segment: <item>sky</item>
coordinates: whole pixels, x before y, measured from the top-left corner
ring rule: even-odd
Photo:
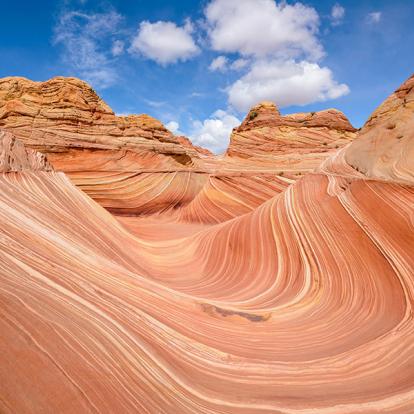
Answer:
[[[87,81],[118,115],[147,113],[161,120],[172,132],[190,137],[194,143],[220,153],[226,149],[232,128],[240,124],[249,108],[263,100],[275,102],[283,114],[336,108],[344,112],[355,127],[361,127],[375,108],[414,71],[414,25],[414,1],[410,0],[277,1],[273,0],[104,0],[72,0],[12,1],[0,0],[2,13],[0,29],[0,76],[23,76],[36,81],[43,81],[56,76],[75,76]]]

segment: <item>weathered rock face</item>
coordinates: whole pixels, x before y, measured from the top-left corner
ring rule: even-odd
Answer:
[[[316,172],[309,173],[272,197],[281,180],[270,173],[240,175],[210,176],[181,171],[174,180],[155,173],[136,183],[143,197],[149,191],[147,203],[162,192],[166,204],[197,176],[203,189],[185,211],[192,216],[210,216],[212,225],[183,223],[181,215],[122,218],[121,223],[71,183],[62,172],[24,171],[0,174],[0,413],[50,413],[311,414],[406,414],[414,412],[414,232],[413,221],[414,187],[399,168],[390,174],[388,166],[401,163],[400,141],[381,134],[386,116],[368,132],[380,138],[370,151],[366,171],[358,171],[346,161],[359,142],[372,148],[366,134],[328,157]],[[6,141],[3,157],[9,166],[31,163],[22,148]],[[406,111],[403,98],[390,113],[403,114],[405,121],[392,117],[401,131],[411,123],[414,107]],[[385,168],[371,168],[381,162],[385,149],[388,157]],[[405,170],[412,171],[413,158],[404,161]],[[119,191],[118,201],[127,193]]]
[[[377,108],[358,135],[358,139],[352,146],[348,148],[345,155],[347,162],[359,171],[369,177],[387,180],[394,180],[414,184],[414,75],[413,75]]]
[[[96,200],[109,209],[127,214],[133,214],[160,209],[174,205],[172,198],[179,204],[189,202],[199,189],[199,180],[197,175],[187,190],[181,191],[170,185],[172,181],[180,182],[174,177],[182,175],[187,180],[189,170],[203,170],[203,158],[212,154],[207,150],[193,146],[187,138],[175,136],[163,126],[161,122],[147,115],[116,116],[106,103],[102,101],[88,84],[76,78],[57,77],[45,82],[35,82],[22,78],[0,78],[0,127],[11,132],[28,147],[48,155],[48,160],[56,170],[65,172],[76,184]],[[148,181],[148,172],[163,174],[158,177],[151,177],[150,182],[154,183],[154,188],[144,187]],[[158,197],[159,187],[169,187],[166,202],[164,196]]]
[[[343,113],[335,109],[329,109],[317,112],[303,113],[298,113],[282,116],[274,103],[270,102],[262,102],[251,109],[241,125],[235,131],[240,132],[266,127],[280,127],[307,128],[327,128],[333,131],[342,131],[355,132],[356,130],[350,123]]]
[[[24,171],[53,171],[52,167],[47,160],[46,156],[34,150],[27,148],[9,132],[0,130],[0,173]]]
[[[0,79],[0,127],[10,130],[27,146],[51,154],[50,161],[58,168],[70,152],[73,165],[89,157],[92,152],[96,153],[109,164],[107,169],[111,171],[110,161],[117,151],[122,151],[123,157],[127,152],[138,153],[144,161],[136,168],[155,168],[168,165],[172,169],[192,165],[198,157],[197,149],[188,142],[185,146],[157,120],[147,115],[116,116],[106,103],[102,101],[88,84],[76,78],[57,77],[45,82],[34,82],[24,78],[11,77]],[[117,163],[117,168],[122,169],[122,164]],[[65,171],[64,164],[61,169]]]
[[[311,113],[300,113],[282,116],[276,106],[270,102],[264,102],[252,108],[242,124],[233,131],[229,147],[226,154],[230,158],[236,158],[238,163],[242,160],[280,170],[288,174],[294,174],[312,171],[316,167],[334,151],[352,141],[355,136],[355,130],[342,112],[332,109]]]

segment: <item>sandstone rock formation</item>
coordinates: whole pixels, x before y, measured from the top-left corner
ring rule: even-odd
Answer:
[[[29,171],[53,171],[52,167],[47,160],[46,156],[34,150],[27,148],[10,133],[5,131],[0,130],[0,173],[8,172]]]
[[[332,110],[312,114],[297,114],[281,117],[273,104],[262,104],[252,109],[246,119],[233,135],[226,157],[215,157],[208,150],[195,146],[185,137],[175,137],[158,121],[146,115],[117,117],[86,83],[74,78],[57,77],[45,82],[33,82],[23,78],[0,78],[0,126],[10,130],[27,146],[47,154],[49,160],[56,170],[65,172],[77,186],[113,213],[137,216],[169,211],[178,215],[183,222],[212,223],[226,220],[250,211],[285,188],[302,175],[312,170],[333,151],[351,141],[354,130],[342,113]],[[252,112],[258,115],[252,119]]]
[[[285,173],[293,175],[312,171],[316,167],[333,152],[352,141],[355,136],[355,130],[343,113],[334,109],[310,113],[300,113],[282,116],[276,106],[270,102],[264,102],[252,108],[241,125],[233,131],[229,147],[226,154],[231,159],[235,158],[238,163],[242,160],[247,160],[246,164],[261,165],[267,168],[278,168]]]
[[[359,139],[352,146],[347,149],[345,156],[348,163],[369,177],[385,180],[399,181],[410,184],[414,184],[414,92],[414,74],[397,90],[374,112],[358,135]]]
[[[141,154],[149,153],[160,156],[160,164],[164,155],[164,162],[172,167],[192,162],[192,157],[197,157],[197,150],[189,143],[183,147],[181,140],[175,137],[157,120],[147,115],[116,116],[106,103],[100,99],[96,93],[87,83],[75,78],[56,77],[45,82],[34,82],[24,78],[10,77],[0,79],[0,127],[10,129],[27,146],[51,154],[51,160],[58,165],[61,159],[66,159],[67,155],[81,156],[85,153],[107,150],[129,151]],[[155,162],[154,158],[145,168],[152,168]]]
[[[102,101],[88,84],[75,78],[57,77],[45,82],[35,82],[22,78],[9,77],[0,80],[0,127],[13,132],[26,146],[47,154],[49,160],[56,170],[65,172],[78,185],[85,191],[108,208],[119,211],[141,213],[142,195],[133,191],[138,181],[145,183],[147,171],[163,173],[166,185],[183,171],[202,168],[202,158],[211,153],[201,148],[192,146],[191,142],[183,137],[176,137],[157,120],[147,115],[116,116],[106,103]],[[164,205],[164,201],[157,200],[150,207],[150,212]],[[179,194],[176,202],[184,202],[187,196],[182,200]],[[158,188],[161,180],[157,179],[155,184]],[[168,203],[174,204],[168,195]],[[160,190],[155,188],[151,193],[155,193]]]
[[[404,87],[404,99],[398,100],[399,90],[380,108],[377,126],[369,121],[354,141],[330,155],[317,170],[275,192],[281,177],[267,177],[238,174],[221,176],[181,172],[197,179],[202,190],[185,208],[145,217],[122,217],[117,219],[76,187],[62,172],[39,170],[37,162],[9,162],[33,157],[7,135],[0,147],[0,165],[34,165],[33,171],[0,172],[0,413],[108,413],[339,414],[410,413],[414,411],[414,279],[414,226],[413,219],[414,188],[407,178],[414,164],[403,151],[394,149],[401,141],[383,133],[390,120],[403,132],[409,149],[414,138],[409,128],[414,111],[406,102],[412,102],[414,90]],[[159,173],[143,186],[151,189],[161,185],[166,201],[183,188],[176,182],[169,190]],[[194,216],[208,214],[213,220],[188,220],[180,215],[184,213]],[[354,158],[359,146],[368,152],[369,161]],[[251,188],[237,190],[237,182]]]

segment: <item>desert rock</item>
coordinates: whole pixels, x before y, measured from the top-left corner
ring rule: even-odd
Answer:
[[[147,193],[147,214],[142,216],[114,216],[73,184],[63,172],[43,170],[26,158],[33,156],[3,136],[0,165],[33,165],[32,169],[0,173],[0,411],[7,413],[61,412],[98,413],[346,414],[411,413],[414,409],[414,280],[414,229],[413,224],[414,188],[408,179],[413,161],[400,156],[399,140],[382,135],[389,113],[375,123],[369,122],[347,146],[331,152],[315,170],[295,180],[262,169],[240,171],[246,164],[241,156],[240,170],[236,170],[238,156],[225,156],[214,174],[182,170],[174,176],[159,172],[137,177],[133,195]],[[391,95],[397,128],[401,131],[412,122],[413,108]],[[127,192],[114,190],[113,199],[128,210]],[[369,163],[353,158],[359,145],[369,150]],[[183,208],[174,196],[193,193]],[[317,126],[316,141],[330,128]],[[339,141],[353,131],[338,130]],[[406,146],[410,149],[414,136],[408,133]],[[373,151],[370,137],[380,137]],[[381,159],[385,151],[388,156],[385,167]],[[168,199],[176,207],[168,211]]]

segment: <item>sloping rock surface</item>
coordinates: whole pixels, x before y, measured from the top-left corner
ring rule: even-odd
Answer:
[[[393,111],[379,111],[377,126],[370,120],[355,140],[332,154],[314,171],[294,181],[269,173],[230,172],[230,162],[224,161],[226,174],[222,176],[183,171],[173,177],[148,173],[131,193],[147,193],[145,217],[115,217],[75,186],[64,173],[51,171],[43,157],[23,148],[10,134],[2,134],[0,148],[0,357],[0,413],[74,413],[335,414],[413,413],[414,409],[414,255],[414,187],[409,179],[413,161],[394,148],[400,141],[384,134],[383,126],[392,120],[402,132],[414,113],[393,96]],[[179,191],[198,192],[184,208],[178,206]],[[368,150],[370,161],[353,158],[359,145]],[[414,136],[409,132],[404,136],[410,149]],[[176,209],[166,209],[167,200],[175,200]],[[116,194],[120,207],[126,193],[121,191]],[[404,97],[410,103],[413,92],[411,88]]]

